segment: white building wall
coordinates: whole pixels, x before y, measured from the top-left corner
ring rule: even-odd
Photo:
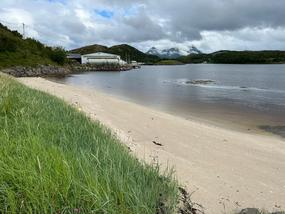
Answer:
[[[120,65],[126,65],[128,63],[124,61],[125,60],[120,60]]]
[[[92,55],[91,54],[89,55],[83,55],[81,58],[82,64],[88,64],[86,63],[95,64],[121,64],[121,61],[120,56],[113,55],[113,56],[108,55],[107,54],[105,58],[103,54],[96,56],[96,54]]]
[[[117,59],[98,59],[90,58],[86,57],[82,62],[84,64],[88,63],[93,64],[119,64],[119,60]]]

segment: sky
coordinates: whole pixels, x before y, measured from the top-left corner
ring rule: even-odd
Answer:
[[[145,51],[154,46],[160,49],[175,47],[183,48],[194,45],[205,53],[221,50],[285,50],[285,0],[0,0],[0,22],[15,30],[22,32],[22,23],[25,23],[26,36],[34,38],[49,45],[62,47],[70,49],[93,44],[112,45],[126,43],[132,45],[141,50]]]

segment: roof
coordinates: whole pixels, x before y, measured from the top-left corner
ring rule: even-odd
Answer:
[[[119,55],[112,54],[101,52],[96,52],[98,53],[94,53],[82,55],[84,57],[85,56],[100,57],[119,57]]]
[[[81,58],[81,54],[67,54],[67,58],[74,59],[80,59]]]

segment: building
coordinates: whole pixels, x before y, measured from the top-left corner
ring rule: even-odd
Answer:
[[[80,64],[81,62],[81,54],[77,54],[69,53],[71,54],[67,54],[67,59],[78,61]]]
[[[122,65],[126,64],[126,62],[120,59],[122,58],[118,55],[111,54],[107,53],[99,52],[97,53],[95,53],[83,55],[81,57],[81,62],[82,64],[86,64],[90,63],[91,64],[115,64]]]
[[[131,61],[131,64],[130,65],[134,68],[139,68],[142,66],[136,61]]]

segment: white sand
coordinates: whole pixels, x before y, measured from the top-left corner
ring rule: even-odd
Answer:
[[[201,204],[205,207],[206,213],[214,214],[219,213],[229,213],[234,210],[249,207],[264,208],[271,211],[285,209],[285,141],[278,137],[246,133],[228,130],[208,124],[195,121],[190,121],[132,103],[92,90],[87,90],[52,82],[41,78],[21,78],[19,81],[33,88],[47,92],[63,99],[69,103],[77,106],[93,118],[109,127],[116,132],[123,142],[127,144],[139,158],[149,161],[155,158],[164,166],[168,164],[175,167],[178,179],[191,192],[195,191],[191,199]],[[154,145],[152,140],[164,145],[162,147]]]

